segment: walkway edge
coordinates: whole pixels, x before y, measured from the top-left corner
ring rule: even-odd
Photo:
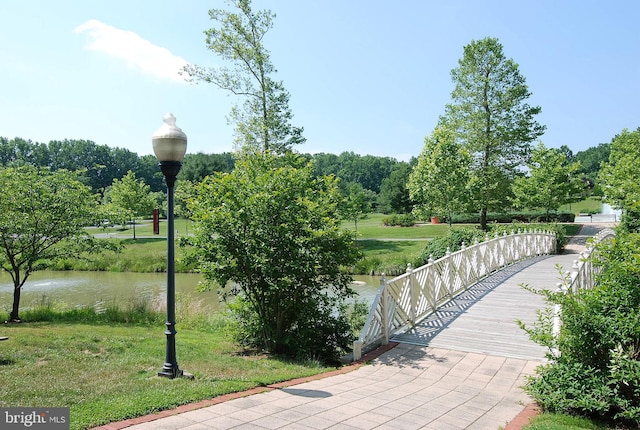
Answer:
[[[542,413],[540,407],[536,403],[532,403],[528,405],[503,429],[506,430],[521,430],[524,426],[529,424],[532,418]]]

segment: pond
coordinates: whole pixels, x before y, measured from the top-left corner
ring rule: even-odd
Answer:
[[[67,307],[94,306],[98,309],[114,304],[123,306],[142,297],[151,301],[155,304],[164,303],[166,296],[166,273],[131,273],[60,271],[40,271],[32,274],[23,288],[21,298],[21,310],[43,303],[56,303]],[[178,301],[186,295],[193,300],[200,300],[216,309],[221,307],[214,291],[202,292],[197,291],[197,287],[202,278],[200,274],[176,274],[176,296]],[[359,297],[368,303],[372,302],[379,288],[379,278],[370,276],[356,276],[353,287],[358,293]],[[13,300],[13,285],[10,276],[2,271],[0,275],[0,312],[10,312]]]

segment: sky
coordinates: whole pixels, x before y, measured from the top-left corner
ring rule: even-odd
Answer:
[[[503,46],[505,57],[514,59],[532,94],[527,103],[543,108],[537,120],[548,128],[541,139],[547,147],[568,146],[574,153],[609,141],[624,129],[640,127],[640,32],[637,27],[640,3],[633,0],[485,0],[253,0],[253,10],[269,9],[276,14],[274,26],[263,39],[280,79],[289,92],[294,125],[303,127],[307,142],[295,148],[302,153],[339,153],[350,151],[363,155],[387,156],[406,161],[419,154],[451,97],[451,70],[457,66],[465,44],[488,37],[497,37]],[[161,125],[164,114],[171,111],[188,137],[188,153],[218,153],[233,151],[233,125],[226,122],[230,108],[241,101],[209,83],[188,84],[178,72],[185,63],[212,68],[223,63],[206,45],[204,31],[214,26],[208,15],[208,9],[230,7],[223,0],[0,0],[0,136],[46,143],[52,140],[83,139],[102,145],[126,148],[141,155],[152,154],[151,136]]]

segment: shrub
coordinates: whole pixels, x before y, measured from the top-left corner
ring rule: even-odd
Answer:
[[[515,222],[507,225],[491,224],[488,229],[493,237],[497,233],[501,235],[506,232],[508,234],[519,231],[523,232],[533,230],[554,232],[556,235],[556,253],[560,253],[568,241],[565,225],[554,223],[534,223],[536,224]]]
[[[463,228],[461,229],[451,229],[446,235],[431,241],[426,245],[420,256],[416,266],[420,266],[427,263],[431,255],[434,260],[436,260],[445,256],[447,249],[453,252],[460,250],[463,242],[470,246],[476,238],[481,242],[487,234],[479,229],[467,228]]]
[[[510,223],[514,222],[533,223],[573,222],[575,218],[575,214],[570,212],[557,212],[548,214],[545,212],[507,212],[503,213],[489,213],[487,216],[487,223]],[[478,224],[480,221],[480,214],[460,214],[452,216],[452,223]]]
[[[351,316],[348,312],[348,307],[340,304],[338,299],[325,294],[308,298],[316,303],[306,303],[305,308],[309,309],[313,308],[317,312],[306,312],[298,314],[296,324],[291,326],[282,339],[268,339],[272,342],[279,344],[281,348],[277,353],[300,360],[317,360],[330,363],[339,363],[341,356],[347,353],[356,337],[354,333],[357,327],[352,326],[352,322],[356,325],[359,320],[358,313],[362,310],[359,306]],[[273,333],[265,329],[265,323],[255,311],[253,307],[244,296],[238,295],[229,305],[230,313],[234,321],[230,328],[232,335],[237,342],[246,347],[252,348],[263,344],[265,333]]]
[[[410,227],[415,224],[415,219],[414,214],[408,213],[406,214],[394,214],[390,216],[383,218],[382,222],[386,226],[395,226]]]
[[[544,293],[550,306],[557,304],[562,305],[562,327],[557,343],[560,356],[550,364],[539,368],[536,376],[529,380],[525,390],[547,411],[574,414],[593,415],[640,424],[640,265],[640,235],[619,235],[610,245],[598,245],[599,258],[594,262],[602,267],[602,273],[597,277],[598,285],[590,290],[584,290],[576,294]],[[528,330],[533,340],[549,338],[552,330],[550,320],[541,316],[536,324]]]

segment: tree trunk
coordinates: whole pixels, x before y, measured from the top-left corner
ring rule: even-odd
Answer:
[[[483,231],[487,231],[487,209],[486,207],[481,209],[481,213],[480,222],[481,228]]]
[[[10,314],[9,320],[13,322],[18,322],[20,321],[19,316],[19,308],[21,292],[21,287],[14,287],[13,303],[12,310]]]

